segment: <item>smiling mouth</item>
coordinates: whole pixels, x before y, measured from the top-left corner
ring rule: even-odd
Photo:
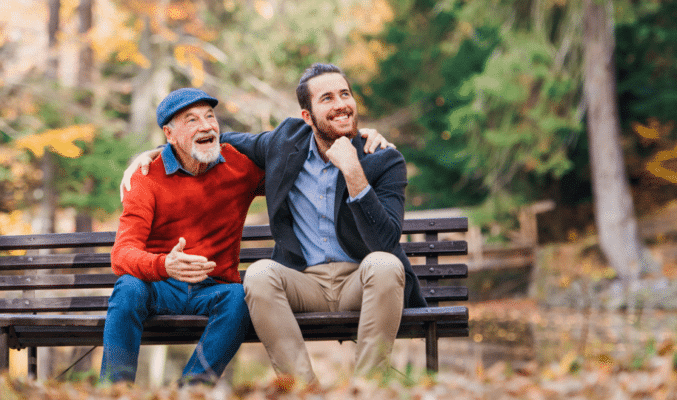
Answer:
[[[215,141],[215,137],[213,136],[210,136],[202,138],[196,140],[195,142],[198,144],[210,144],[214,142]]]
[[[341,114],[332,118],[333,121],[335,121],[339,122],[347,120],[351,115],[352,114]]]

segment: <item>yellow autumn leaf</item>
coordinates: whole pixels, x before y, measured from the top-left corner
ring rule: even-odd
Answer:
[[[677,172],[669,169],[663,166],[663,162],[677,158],[677,146],[670,150],[658,151],[651,160],[647,162],[645,167],[647,171],[651,173],[655,176],[666,180],[673,183],[677,183]]]
[[[24,213],[19,210],[15,210],[8,213],[0,213],[0,235],[23,235],[31,233],[31,225],[26,220]],[[25,250],[16,250],[9,253],[12,255],[20,255],[25,253]]]
[[[632,127],[635,132],[642,137],[646,139],[654,140],[659,138],[659,133],[657,129],[644,125],[638,122],[632,122]]]
[[[204,84],[205,74],[202,61],[197,57],[192,55],[189,60],[191,72],[193,76],[192,80],[191,80],[194,87],[200,87]]]
[[[48,130],[42,133],[38,134],[29,135],[20,139],[15,142],[15,147],[19,149],[25,149],[31,151],[37,157],[43,157],[45,146],[64,156],[73,158],[81,156],[82,151],[72,142],[79,140],[90,142],[93,140],[96,128],[92,125],[76,125],[65,128]]]
[[[185,65],[187,62],[187,46],[181,45],[174,47],[174,56],[177,61],[180,65]]]
[[[144,68],[150,68],[150,61],[142,54],[140,52],[136,43],[130,41],[120,45],[120,47],[117,56],[118,61],[130,61]]]
[[[82,155],[83,151],[77,146],[72,143],[64,142],[62,143],[56,143],[50,146],[53,151],[65,157],[72,158],[76,158]]]
[[[659,139],[663,136],[670,134],[674,127],[674,121],[669,121],[662,123],[656,117],[651,117],[647,119],[647,124],[645,125],[635,121],[631,123],[632,129],[641,137],[650,141],[655,141]]]

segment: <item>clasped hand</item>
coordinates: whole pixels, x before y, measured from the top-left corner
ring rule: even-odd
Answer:
[[[186,241],[182,236],[178,243],[167,256],[165,260],[165,267],[168,275],[177,280],[189,283],[197,283],[206,279],[216,266],[215,262],[208,261],[206,257],[195,255],[190,255],[183,252],[186,245]]]

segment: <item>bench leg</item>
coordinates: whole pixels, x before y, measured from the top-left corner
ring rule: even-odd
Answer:
[[[4,371],[9,369],[9,334],[7,328],[2,328],[0,331],[0,372]]]
[[[27,348],[28,358],[28,378],[31,379],[37,379],[37,348],[35,347],[29,347]]]
[[[438,341],[437,322],[431,322],[426,324],[426,367],[428,371],[435,372],[439,372],[438,347]]]

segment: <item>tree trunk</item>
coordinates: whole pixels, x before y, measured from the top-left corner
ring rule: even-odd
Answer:
[[[55,233],[55,222],[57,199],[57,194],[54,185],[56,167],[53,154],[46,148],[42,160],[42,185],[43,195],[40,208],[40,233]],[[48,28],[48,63],[45,73],[46,78],[55,82],[58,80],[59,74],[58,34],[60,29],[60,12],[61,0],[48,0],[49,16],[47,30]],[[52,360],[54,352],[52,348],[37,348],[38,364],[38,375],[36,378],[44,380],[52,376]],[[41,254],[49,253],[48,249],[40,250]],[[48,273],[48,271],[42,271],[38,270],[37,273]]]
[[[79,41],[80,47],[79,51],[78,86],[87,89],[92,82],[93,60],[93,50],[88,37],[87,36],[92,27],[93,15],[93,0],[81,0],[78,8],[79,20],[79,32],[80,36]]]
[[[47,79],[57,80],[58,76],[58,43],[57,36],[59,29],[60,19],[59,14],[61,5],[60,0],[48,0],[49,14],[48,27],[48,64],[46,72]]]
[[[590,160],[595,208],[595,217],[601,248],[611,266],[624,281],[631,281],[637,279],[642,271],[643,247],[639,237],[629,183],[626,174],[620,136],[620,126],[617,103],[614,54],[615,41],[613,19],[613,6],[611,0],[584,0],[584,70],[585,74],[584,85],[585,98],[587,105],[587,130],[589,138]]]
[[[138,67],[138,73],[133,79],[131,102],[131,112],[128,132],[138,138],[138,144],[145,144],[148,140],[148,133],[151,126],[151,122],[154,121],[155,110],[152,108],[155,91],[153,83],[153,70],[154,60],[152,54],[150,23],[146,18],[144,29],[139,40],[139,49],[141,53],[151,61],[151,68],[142,68]]]
[[[92,93],[90,86],[92,82],[93,60],[93,49],[86,36],[92,28],[93,4],[93,0],[81,0],[78,8],[79,18],[80,49],[79,53],[78,74],[78,79],[77,84],[86,94],[83,98],[84,106],[91,107],[93,102],[92,97]],[[77,210],[76,221],[76,232],[91,232],[92,228],[92,218],[87,210]],[[93,181],[89,177],[84,187],[85,193],[82,195],[89,195],[93,189]],[[81,248],[78,252],[85,252]]]

